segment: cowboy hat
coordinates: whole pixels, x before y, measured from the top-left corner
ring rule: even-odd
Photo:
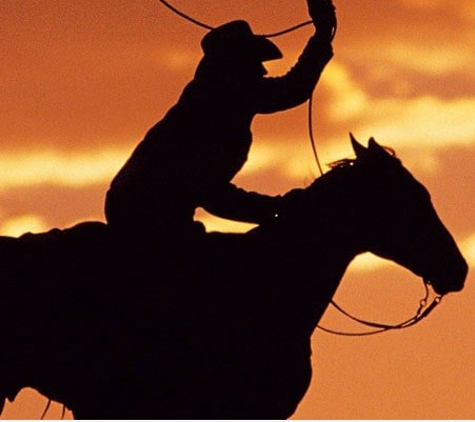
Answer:
[[[222,25],[210,31],[203,39],[201,43],[202,48],[206,56],[239,57],[251,57],[259,59],[261,61],[268,61],[282,58],[282,54],[278,47],[264,36],[255,35],[246,21],[242,20],[235,20]]]

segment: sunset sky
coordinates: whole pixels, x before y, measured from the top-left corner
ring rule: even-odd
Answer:
[[[206,31],[178,18],[156,0],[22,0],[1,0],[0,9],[0,234],[16,236],[27,231],[40,232],[55,227],[65,228],[83,220],[103,220],[103,200],[110,181],[149,128],[174,104],[201,57],[200,41]],[[407,168],[430,190],[438,214],[455,237],[471,267],[475,266],[475,4],[474,0],[335,0],[340,27],[334,42],[335,57],[325,71],[316,92],[313,117],[319,153],[323,164],[351,155],[348,131],[365,143],[370,136],[395,149]],[[465,290],[447,297],[428,319],[409,330],[360,339],[337,338],[316,330],[313,339],[313,383],[294,417],[300,419],[475,419],[475,287],[470,273]],[[318,175],[307,134],[306,105],[283,113],[258,117],[253,124],[254,141],[248,162],[234,181],[242,187],[273,195],[307,185]],[[357,315],[385,322],[398,321],[412,316],[424,292],[420,281],[408,272],[381,260],[365,256],[352,264],[336,295],[339,302]],[[273,33],[308,19],[305,0],[173,0],[173,5],[213,26],[238,18],[248,19],[256,33]],[[267,65],[271,75],[283,74],[295,61],[313,29],[308,27],[274,40],[284,52],[284,59]],[[47,400],[30,390],[24,390],[15,403],[7,405],[1,418],[39,418]],[[216,219],[199,211],[198,215],[210,230],[245,230],[249,227]],[[352,330],[354,325],[329,312],[321,322],[328,326]],[[49,417],[60,417],[60,405],[53,405]]]

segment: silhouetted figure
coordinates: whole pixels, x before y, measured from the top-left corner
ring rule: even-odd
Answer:
[[[252,141],[251,124],[255,114],[272,113],[298,106],[309,98],[325,66],[332,57],[332,33],[336,24],[335,9],[330,0],[309,0],[309,11],[315,22],[317,31],[310,39],[297,63],[285,76],[273,78],[267,77],[263,62],[283,57],[278,47],[265,37],[254,35],[247,22],[239,20],[227,23],[209,32],[202,41],[204,56],[197,69],[193,80],[188,85],[178,101],[160,122],[151,128],[125,165],[114,179],[107,194],[105,211],[108,223],[118,233],[140,237],[140,243],[146,243],[147,237],[156,244],[158,236],[181,239],[180,234],[189,234],[200,230],[200,226],[194,226],[193,217],[196,207],[202,207],[214,215],[228,219],[258,224],[270,218],[278,206],[278,198],[244,191],[230,182],[245,163]]]
[[[108,226],[98,223],[84,223],[73,228],[12,239],[0,237],[0,258],[2,262],[2,289],[0,297],[0,326],[2,337],[0,352],[0,408],[5,397],[12,399],[22,387],[32,387],[47,397],[67,405],[77,419],[217,419],[281,419],[290,417],[306,392],[312,375],[311,356],[311,335],[331,300],[348,266],[356,255],[368,251],[394,261],[431,283],[439,294],[462,290],[467,274],[467,265],[451,235],[437,216],[427,191],[399,162],[372,139],[367,148],[353,141],[356,159],[344,161],[295,196],[290,196],[280,217],[245,234],[205,234],[211,239],[205,252],[217,258],[198,281],[194,274],[167,283],[167,274],[154,271],[153,258],[147,271],[134,259],[131,268],[113,252],[118,243],[110,240]]]

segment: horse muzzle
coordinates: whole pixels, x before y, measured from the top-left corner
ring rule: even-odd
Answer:
[[[447,262],[443,263],[443,268],[438,270],[434,276],[428,278],[436,293],[440,295],[444,295],[448,293],[461,291],[463,289],[468,273],[468,265],[465,259],[460,254],[460,258],[448,265]]]

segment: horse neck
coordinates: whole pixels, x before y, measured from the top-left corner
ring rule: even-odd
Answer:
[[[332,298],[348,266],[355,257],[366,250],[365,243],[364,224],[360,224],[360,217],[366,213],[366,205],[362,196],[358,194],[357,183],[347,183],[341,184],[323,181],[311,187],[311,203],[302,204],[298,207],[302,210],[306,207],[304,212],[307,217],[289,225],[287,242],[286,253],[294,266],[294,276],[290,282],[294,284],[298,280],[300,295],[300,315],[306,315],[306,323],[309,330],[313,331]],[[307,310],[306,314],[303,309]]]
[[[352,173],[352,167],[334,170],[316,181],[308,190],[308,196],[298,208],[306,208],[305,217],[300,219],[300,228],[312,242],[306,241],[305,245],[320,251],[329,259],[329,255],[336,257],[338,261],[349,262],[357,255],[367,251],[368,238],[368,231],[370,207],[366,192],[360,187],[364,184],[359,182],[357,174]]]

